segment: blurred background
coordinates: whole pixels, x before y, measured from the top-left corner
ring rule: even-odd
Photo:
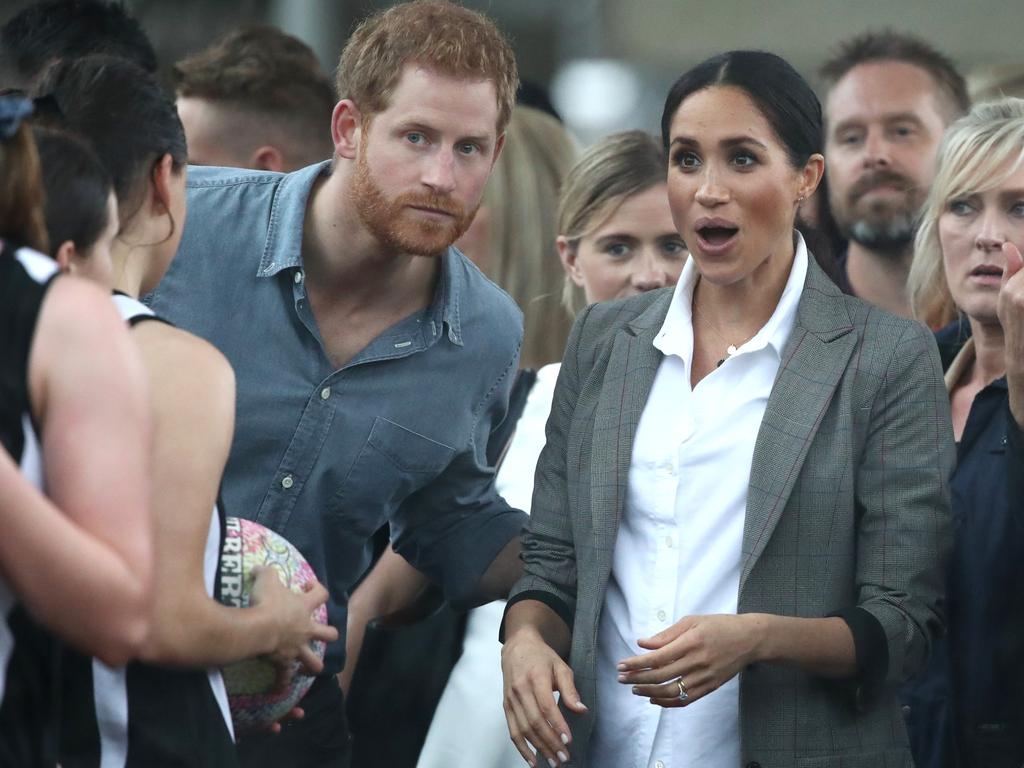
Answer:
[[[814,84],[818,65],[837,42],[869,28],[890,27],[922,36],[956,61],[964,72],[979,75],[994,67],[1024,66],[1024,15],[1017,0],[765,0],[465,0],[464,4],[490,14],[512,38],[523,77],[549,88],[554,104],[576,136],[585,144],[613,130],[637,127],[656,133],[664,95],[677,74],[711,54],[733,48],[760,48],[783,55]],[[393,4],[387,0],[126,0],[125,5],[139,18],[155,45],[165,71],[180,57],[202,48],[228,30],[246,23],[271,23],[302,39],[316,51],[327,71],[332,72],[347,35],[367,12]],[[1,23],[32,0],[0,0]]]

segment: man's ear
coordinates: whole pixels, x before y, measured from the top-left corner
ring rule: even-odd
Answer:
[[[70,274],[74,274],[75,257],[77,256],[77,250],[73,241],[66,239],[59,247],[54,254],[54,258],[58,265],[61,272]]]
[[[361,140],[365,121],[363,115],[353,100],[349,99],[343,99],[336,104],[332,113],[331,130],[334,145],[335,155],[347,159],[355,159],[358,154],[359,144]]]
[[[279,172],[283,172],[285,168],[284,158],[282,152],[277,148],[271,145],[264,145],[256,149],[250,157],[247,166],[259,170],[265,170]]]
[[[579,287],[583,287],[583,277],[578,265],[577,254],[577,248],[564,236],[559,235],[556,239],[556,247],[564,269],[568,277]]]
[[[505,143],[506,137],[506,133],[502,132],[496,139],[495,148],[492,159],[492,169],[502,153]]]

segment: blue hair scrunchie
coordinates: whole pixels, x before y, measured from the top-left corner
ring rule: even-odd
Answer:
[[[0,97],[0,139],[7,140],[13,137],[20,127],[23,120],[34,112],[33,101],[20,97]]]

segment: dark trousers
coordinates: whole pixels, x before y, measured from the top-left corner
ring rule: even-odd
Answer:
[[[350,768],[350,742],[343,695],[334,675],[319,676],[299,705],[305,712],[305,718],[284,723],[280,734],[265,733],[245,734],[238,739],[238,754],[242,768]]]

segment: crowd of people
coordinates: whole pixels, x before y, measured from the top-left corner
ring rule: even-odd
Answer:
[[[627,130],[581,148],[539,89],[520,81],[511,43],[488,17],[449,0],[411,0],[370,15],[349,36],[332,83],[307,45],[271,27],[244,27],[172,66],[169,92],[146,34],[121,5],[100,0],[42,0],[5,21],[0,33],[0,540],[0,766],[478,767],[804,768],[819,767],[1019,768],[1024,762],[1024,159],[1024,100],[1013,96],[1014,72],[972,89],[951,60],[920,39],[887,29],[848,39],[822,67],[824,101],[789,63],[768,51],[728,51],[686,70],[667,92],[659,136]],[[216,580],[229,514],[276,530],[299,550],[320,580],[294,593],[269,569],[256,570],[250,608],[223,605]],[[298,707],[260,733],[236,733],[221,668],[252,657],[315,678]]]

